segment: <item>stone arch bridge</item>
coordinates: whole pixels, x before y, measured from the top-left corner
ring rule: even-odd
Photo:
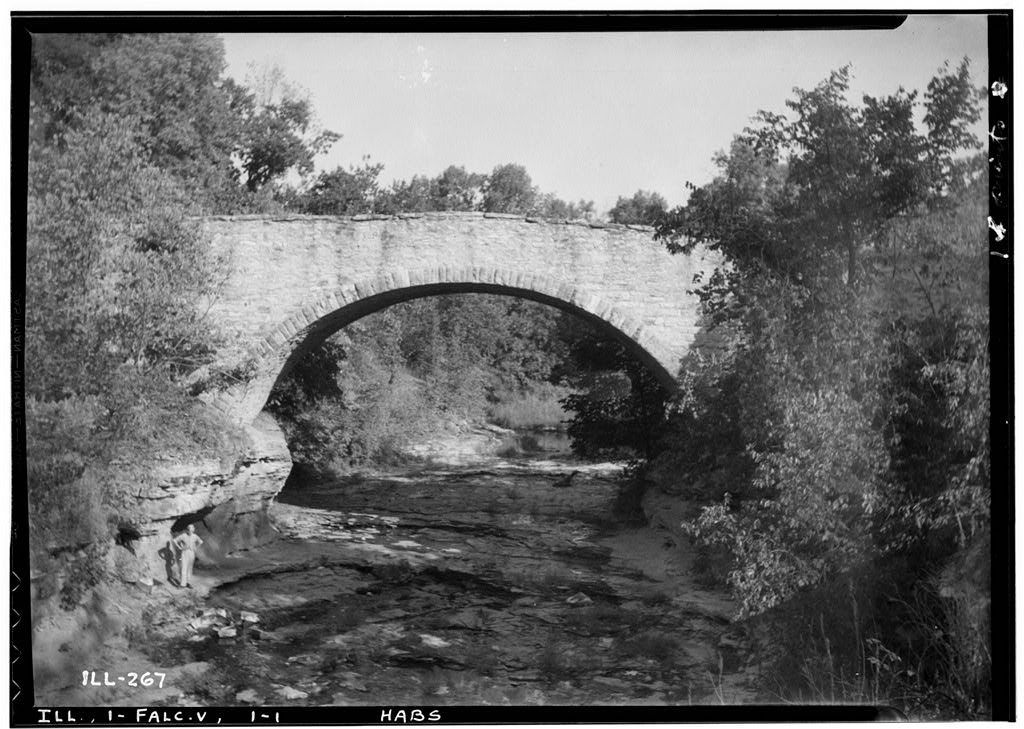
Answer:
[[[237,422],[247,435],[247,445],[234,463],[199,455],[192,459],[171,459],[155,470],[153,483],[137,494],[145,517],[143,552],[157,575],[166,566],[159,554],[172,532],[196,522],[205,542],[200,548],[202,560],[213,563],[237,549],[250,547],[275,534],[271,505],[293,468],[288,444],[277,422],[262,410],[274,385],[301,356],[345,325],[382,308],[411,298],[457,292],[485,292],[531,298],[575,313],[612,332],[668,386],[698,331],[698,299],[691,292],[695,275],[709,271],[716,261],[699,249],[689,256],[669,254],[647,228],[543,221],[518,216],[471,213],[430,213],[389,217],[214,217],[201,219],[216,253],[226,259],[228,273],[220,296],[209,304],[208,319],[229,341],[218,351],[218,361],[194,374],[193,384],[210,406]]]
[[[261,411],[276,381],[303,355],[344,326],[368,314],[404,300],[445,293],[480,292],[518,296],[553,305],[605,326],[669,387],[698,330],[698,299],[692,292],[694,275],[711,271],[711,255],[699,249],[691,255],[670,255],[648,227],[548,221],[515,215],[447,212],[382,216],[330,217],[314,216],[239,216],[203,218],[202,224],[218,254],[226,258],[230,272],[220,297],[213,303],[208,316],[232,340],[214,367],[229,385],[201,396],[214,408],[241,423],[251,423]]]

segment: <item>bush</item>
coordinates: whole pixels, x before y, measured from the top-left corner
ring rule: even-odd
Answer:
[[[538,383],[528,389],[505,393],[496,396],[496,401],[487,407],[489,421],[502,427],[519,430],[525,430],[541,428],[560,428],[568,417],[560,401],[570,393],[569,389],[548,383]]]
[[[80,554],[76,554],[69,566],[65,571],[60,593],[60,606],[65,610],[69,611],[73,610],[81,604],[86,595],[106,577],[107,573],[106,557],[109,550],[109,545],[102,543],[93,543],[84,548]]]
[[[108,512],[100,476],[91,464],[99,460],[101,448],[93,435],[103,409],[96,398],[70,398],[57,402],[44,402],[31,397],[26,400],[26,431],[28,451],[28,485],[29,519],[33,548],[50,549],[83,545],[112,536],[107,525]]]
[[[803,591],[784,603],[747,621],[747,626],[759,637],[758,658],[775,683],[768,688],[786,701],[892,705],[919,719],[953,718],[983,719],[991,709],[991,663],[986,601],[942,589],[935,579],[918,579],[891,561],[884,571],[876,564],[843,574],[814,589]]]

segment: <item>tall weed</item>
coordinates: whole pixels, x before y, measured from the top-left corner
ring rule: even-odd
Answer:
[[[569,394],[570,389],[547,383],[539,383],[528,389],[499,394],[496,401],[487,408],[490,421],[502,427],[519,430],[537,428],[558,428],[569,418],[560,401]]]

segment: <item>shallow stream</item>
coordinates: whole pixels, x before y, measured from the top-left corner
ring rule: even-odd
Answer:
[[[185,699],[213,704],[606,704],[738,703],[751,700],[742,670],[722,654],[722,635],[728,631],[732,606],[723,595],[699,588],[692,579],[690,547],[677,529],[686,505],[654,493],[645,498],[645,521],[629,520],[621,500],[620,464],[581,464],[558,452],[542,451],[529,458],[491,458],[475,463],[288,486],[270,512],[282,539],[242,556],[261,567],[210,592],[204,614],[190,624],[191,634],[167,647],[184,659],[209,662],[213,668]]]

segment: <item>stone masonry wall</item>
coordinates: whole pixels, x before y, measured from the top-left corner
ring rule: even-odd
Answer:
[[[203,224],[217,250],[228,257],[232,271],[222,295],[211,308],[212,321],[233,339],[217,366],[224,371],[245,363],[248,381],[206,399],[214,406],[242,421],[251,420],[262,408],[271,387],[292,354],[309,347],[355,319],[411,296],[470,290],[530,296],[606,322],[665,380],[672,378],[698,330],[698,300],[692,293],[694,275],[710,271],[715,260],[704,250],[689,256],[669,254],[653,237],[651,228],[548,221],[519,216],[476,213],[426,213],[395,216],[358,216],[351,218],[312,216],[238,216],[205,218]]]

